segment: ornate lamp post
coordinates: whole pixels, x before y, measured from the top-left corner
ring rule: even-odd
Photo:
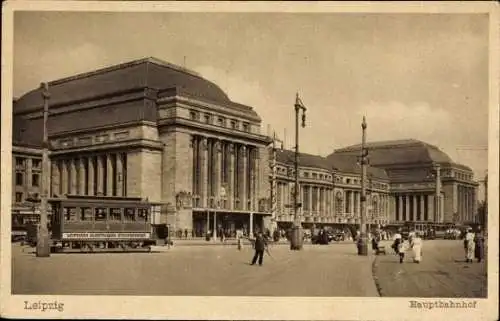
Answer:
[[[40,202],[40,224],[37,237],[36,256],[39,257],[49,257],[50,255],[49,234],[47,225],[48,221],[48,197],[49,181],[50,163],[48,153],[48,136],[47,125],[50,94],[48,88],[48,83],[42,83],[42,95],[44,100],[43,121],[43,138],[42,161],[41,185]]]
[[[294,222],[292,230],[291,243],[291,250],[301,250],[303,245],[303,235],[301,217],[299,209],[302,205],[299,201],[299,191],[300,193],[299,180],[298,160],[299,152],[299,114],[302,109],[302,127],[305,127],[305,123],[306,115],[305,117],[306,108],[302,103],[297,92],[295,106],[295,146],[295,159],[294,163],[295,167],[295,178],[294,201]]]
[[[360,233],[360,237],[358,241],[358,255],[367,256],[368,254],[367,228],[366,225],[367,217],[366,194],[366,187],[365,185],[367,173],[366,174],[367,158],[368,152],[365,147],[366,143],[366,131],[367,125],[365,117],[363,117],[362,126],[362,135],[361,158],[361,216]]]

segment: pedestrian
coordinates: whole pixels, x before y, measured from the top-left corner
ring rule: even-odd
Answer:
[[[393,243],[391,247],[392,247],[396,254],[397,256],[399,253],[399,247],[402,242],[403,242],[402,237],[401,233],[400,235],[401,229],[398,229],[398,232],[394,234],[393,239]]]
[[[238,250],[241,250],[243,247],[243,232],[241,230],[237,230],[236,232],[237,242],[237,246]]]
[[[410,248],[412,249],[413,255],[413,259],[415,263],[420,263],[420,262],[422,258],[422,239],[420,238],[418,233],[415,233],[415,234],[411,236],[409,240],[410,244]]]
[[[468,227],[465,235],[464,242],[464,246],[466,257],[466,262],[471,263],[473,262],[475,247],[474,239],[475,235],[472,232],[472,228]]]
[[[254,242],[254,245],[255,253],[252,260],[251,265],[255,265],[258,259],[259,266],[262,266],[263,262],[263,257],[265,249],[266,251],[267,246],[267,242],[262,232],[259,231]]]
[[[481,227],[478,227],[474,240],[475,246],[475,258],[477,259],[478,263],[481,262],[484,258],[484,235],[481,229]]]
[[[405,240],[404,240],[401,238],[399,242],[397,244],[397,253],[399,256],[399,261],[401,265],[404,261],[405,253],[407,249],[407,245],[405,244]]]

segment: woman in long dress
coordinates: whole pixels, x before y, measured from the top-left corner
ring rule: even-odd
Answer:
[[[479,227],[475,235],[474,241],[475,245],[475,258],[477,259],[478,263],[482,261],[484,258],[484,235],[480,227]]]
[[[415,234],[410,237],[409,242],[410,240],[410,246],[412,250],[413,254],[413,259],[415,263],[420,263],[420,262],[422,258],[422,239],[417,235],[419,234]]]
[[[465,236],[464,244],[466,255],[466,262],[471,263],[472,263],[474,258],[475,244],[474,240],[475,236],[472,232],[472,228],[468,228],[466,233]]]

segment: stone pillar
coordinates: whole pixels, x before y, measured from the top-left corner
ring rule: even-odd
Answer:
[[[247,148],[248,152],[248,159],[247,157],[248,168],[249,176],[248,174],[249,184],[249,191],[247,191],[247,197],[250,197],[249,198],[246,203],[250,202],[248,208],[248,210],[254,211],[254,206],[253,208],[254,200],[254,171],[253,150],[252,146]]]
[[[70,184],[70,194],[75,195],[77,194],[77,189],[78,183],[77,178],[78,180],[76,163],[75,159],[71,159],[69,162],[69,166]]]
[[[354,201],[355,195],[354,191],[347,191],[347,194],[348,192],[350,196],[349,201],[350,205],[349,203],[350,213],[351,215],[355,215],[354,208]]]
[[[413,200],[413,221],[417,221],[418,204],[417,197],[416,195],[411,195],[411,196]]]
[[[69,188],[69,181],[68,168],[68,164],[66,160],[62,160],[61,163],[61,194],[64,195],[70,193]]]
[[[107,166],[106,175],[106,195],[109,196],[114,196],[114,189],[113,187],[114,177],[116,174],[113,165],[112,154],[108,154],[104,156],[106,159],[106,168]]]
[[[201,184],[201,201],[202,207],[206,208],[209,206],[208,183],[209,168],[208,167],[208,142],[207,138],[203,137],[201,141],[201,180],[200,178]]]
[[[104,158],[100,155],[98,156],[97,157],[97,166],[96,170],[97,172],[97,195],[104,195],[104,165],[105,167]]]
[[[254,191],[252,196],[254,200],[255,208],[254,210],[259,210],[258,207],[258,198],[259,200],[258,194],[261,188],[261,183],[259,178],[260,176],[260,156],[259,149],[255,147],[254,152]]]
[[[240,199],[241,207],[242,211],[247,209],[247,178],[248,180],[247,173],[247,147],[243,145],[243,146],[240,147],[240,151],[242,156],[241,159],[242,166],[241,171],[241,182]]]
[[[215,210],[213,214],[214,215],[214,219],[213,220],[214,224],[213,231],[213,240],[215,241],[217,238],[217,229],[218,231],[217,222],[217,213]]]
[[[53,197],[56,195],[61,195],[61,191],[60,176],[61,175],[60,170],[60,162],[57,160],[52,160],[51,165],[51,196]]]
[[[427,203],[428,211],[428,218],[430,222],[436,222],[435,209],[435,204],[436,204],[435,200],[435,196],[434,194],[430,194],[429,196],[428,194],[428,205]]]
[[[420,202],[419,206],[420,210],[420,219],[421,221],[425,221],[425,203],[424,198],[427,196],[423,195],[420,195]]]
[[[312,214],[313,210],[313,204],[312,197],[313,191],[313,187],[314,186],[310,185],[308,187],[308,194],[309,210],[310,214]]]
[[[405,221],[409,221],[411,219],[410,212],[410,198],[409,194],[407,194],[405,195],[406,205],[406,218],[404,218]]]
[[[123,171],[124,166],[123,161],[123,156],[121,153],[117,153],[116,156],[116,179],[117,183],[116,190],[116,195],[119,196],[125,196],[123,192],[124,190],[123,186],[125,185]]]
[[[95,179],[94,181],[95,174],[94,157],[89,157],[91,158],[87,158],[88,164],[88,183],[87,181],[88,187],[88,195],[92,195],[91,196],[95,195],[95,188],[94,190],[95,184]]]
[[[221,143],[220,141],[215,141],[214,144],[215,161],[214,168],[215,173],[214,178],[214,185],[215,191],[214,195],[216,200],[219,202],[216,206],[222,206],[222,201],[220,196],[221,188],[222,169],[221,162],[221,156],[222,152]]]
[[[228,179],[228,188],[227,192],[229,207],[230,210],[234,210],[234,200],[235,178],[235,151],[234,149],[235,147],[233,143],[229,143],[228,148],[228,154],[227,156],[229,160]]]
[[[249,236],[252,237],[253,237],[253,212],[250,212],[249,217]]]
[[[78,194],[81,195],[85,195],[85,160],[84,158],[80,158],[79,160],[78,158],[78,180],[77,178],[78,184]]]

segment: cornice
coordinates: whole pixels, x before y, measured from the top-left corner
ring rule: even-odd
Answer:
[[[55,134],[51,134],[48,138],[53,139],[65,138],[69,136],[75,135],[90,134],[97,134],[102,131],[118,129],[135,127],[144,126],[156,127],[156,122],[142,120],[140,121],[136,121],[128,122],[117,124],[102,126],[95,127],[88,129],[74,130],[62,132]]]
[[[253,133],[245,132],[209,124],[205,124],[194,122],[186,118],[177,117],[173,118],[163,119],[158,122],[158,127],[159,133],[161,133],[169,130],[165,130],[166,128],[171,131],[175,131],[174,127],[182,127],[191,129],[200,132],[209,134],[222,135],[229,137],[232,137],[245,140],[246,141],[251,141],[256,142],[262,145],[267,145],[271,143],[271,139],[269,137],[262,135]]]
[[[157,150],[163,150],[164,143],[157,141],[145,139],[133,139],[129,140],[124,140],[117,142],[106,143],[96,144],[90,146],[80,147],[75,147],[56,149],[51,149],[51,154],[55,156],[60,155],[72,153],[86,153],[94,151],[108,151],[112,149],[120,149],[143,148]]]
[[[249,107],[250,108],[246,110],[242,109],[235,109],[234,106],[226,106],[223,104],[219,104],[207,102],[183,95],[176,94],[175,96],[170,96],[163,98],[157,99],[158,109],[165,109],[179,107],[190,108],[192,107],[199,108],[213,112],[222,114],[226,116],[230,115],[230,116],[243,118],[250,121],[261,123],[262,121],[260,117],[249,114],[252,112],[255,113],[255,111]]]

